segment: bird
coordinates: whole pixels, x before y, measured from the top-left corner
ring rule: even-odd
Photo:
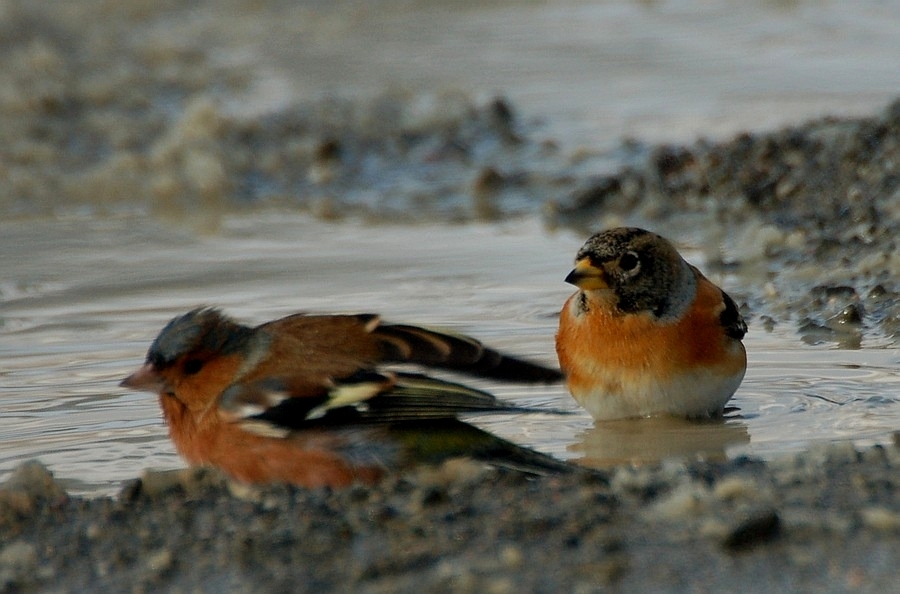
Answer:
[[[126,388],[157,393],[170,438],[181,456],[192,466],[214,466],[243,483],[287,483],[302,487],[344,487],[355,483],[374,484],[388,473],[464,456],[493,465],[539,475],[569,472],[571,464],[499,438],[457,418],[461,413],[532,412],[538,410],[504,403],[488,392],[424,374],[420,369],[435,368],[503,381],[560,383],[561,371],[498,352],[465,335],[412,325],[383,323],[377,314],[295,314],[255,326],[245,325],[210,307],[199,307],[168,322],[150,346],[144,364],[119,384]]]
[[[638,227],[616,227],[592,235],[577,252],[575,266],[564,280],[579,289],[567,299],[560,313],[555,349],[571,395],[596,421],[666,415],[690,418],[720,418],[726,404],[743,381],[747,359],[742,340],[748,328],[734,300],[684,259],[666,238]]]

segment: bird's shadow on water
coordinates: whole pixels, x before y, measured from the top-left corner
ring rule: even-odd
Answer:
[[[749,444],[751,437],[746,423],[733,414],[724,418],[699,421],[665,416],[595,422],[594,426],[584,430],[567,449],[581,454],[572,461],[593,468],[606,468],[622,464],[650,464],[671,458],[701,458],[713,461],[724,461],[727,457],[726,452],[729,448]]]

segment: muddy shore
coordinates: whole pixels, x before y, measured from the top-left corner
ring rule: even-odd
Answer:
[[[149,474],[126,485],[117,498],[83,499],[68,497],[41,465],[23,465],[0,491],[0,588],[4,591],[184,592],[188,591],[301,592],[344,591],[377,592],[590,592],[603,590],[672,592],[717,590],[744,591],[888,592],[895,586],[900,517],[896,495],[900,485],[900,448],[894,445],[857,451],[848,445],[835,445],[766,463],[741,458],[724,464],[671,463],[645,468],[622,467],[604,474],[533,479],[516,473],[487,470],[465,460],[387,480],[375,487],[309,491],[282,487],[251,489],[229,483],[214,472],[199,470]]]

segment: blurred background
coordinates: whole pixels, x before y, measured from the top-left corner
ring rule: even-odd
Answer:
[[[0,206],[5,217],[55,213],[83,206],[88,214],[124,208],[195,211],[224,203],[316,204],[328,215],[328,204],[362,203],[378,214],[386,208],[426,212],[450,201],[464,216],[485,214],[460,203],[478,166],[502,169],[511,160],[528,173],[561,175],[588,159],[580,174],[616,167],[629,156],[622,139],[648,143],[689,143],[700,137],[724,140],[739,132],[768,130],[822,116],[870,115],[895,97],[900,80],[895,61],[900,41],[900,6],[882,1],[773,0],[749,3],[720,0],[497,1],[295,1],[225,0],[202,2],[80,0],[63,4],[7,1],[0,8],[3,67],[0,71],[0,131],[2,135]],[[532,210],[568,189],[563,181],[518,205]],[[334,157],[354,164],[354,178],[340,180],[328,167]],[[501,129],[510,114],[523,143],[513,148]],[[465,157],[470,167],[451,167]]]

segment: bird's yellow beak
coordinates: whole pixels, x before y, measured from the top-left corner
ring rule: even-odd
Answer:
[[[604,270],[593,265],[588,257],[576,261],[575,267],[567,276],[564,281],[584,290],[606,289],[610,286],[607,281],[606,274]]]
[[[168,390],[168,384],[151,363],[147,363],[120,382],[120,386],[139,391],[145,391],[155,393],[162,393]]]

